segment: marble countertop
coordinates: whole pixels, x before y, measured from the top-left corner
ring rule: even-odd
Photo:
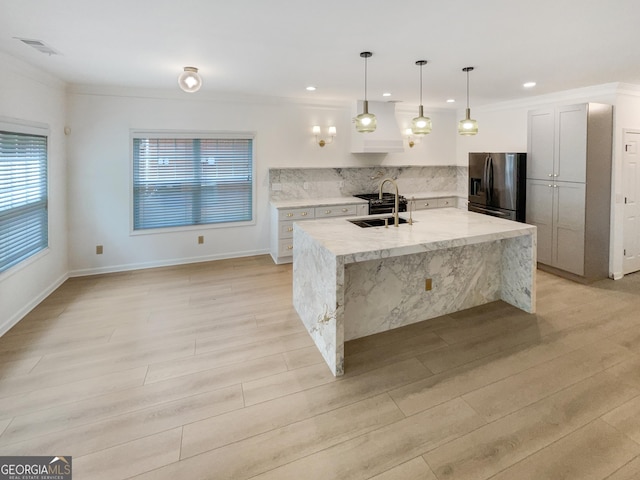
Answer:
[[[401,192],[401,196],[402,195],[409,201],[413,196],[416,200],[421,199],[443,198],[450,197],[462,197],[466,198],[468,196],[456,191],[439,191],[437,192],[413,192],[407,193]]]
[[[414,225],[404,224],[395,227],[391,221],[389,228],[377,227],[363,228],[351,223],[345,218],[311,220],[294,224],[294,243],[297,230],[302,230],[336,257],[343,257],[345,264],[409,254],[480,243],[525,235],[535,234],[537,227],[529,225],[453,208],[440,208],[413,212]],[[408,212],[402,212],[399,217],[409,218]],[[383,217],[388,215],[377,215],[368,217]]]
[[[351,196],[344,197],[336,197],[316,198],[300,199],[278,200],[270,200],[271,205],[278,209],[289,208],[299,208],[320,206],[362,204],[368,204],[367,200],[362,199]]]
[[[342,197],[327,197],[299,199],[277,200],[271,200],[270,204],[278,209],[287,208],[299,208],[321,206],[338,205],[367,204],[367,201],[353,196],[346,196]],[[462,197],[463,195],[454,191],[444,191],[440,192],[422,192],[406,194],[402,192],[401,193],[408,201],[413,197],[417,199],[443,198],[448,197]]]

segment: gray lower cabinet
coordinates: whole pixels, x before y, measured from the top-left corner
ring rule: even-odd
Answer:
[[[430,209],[437,208],[456,207],[457,203],[455,197],[433,197],[431,198],[415,198],[415,209],[418,210]]]
[[[341,204],[339,205],[328,205],[320,206],[312,205],[300,208],[281,208],[271,207],[271,240],[270,253],[275,263],[279,264],[292,262],[293,256],[293,226],[294,222],[317,219],[334,217],[361,216],[367,215],[368,211],[368,204]]]
[[[527,183],[527,210],[526,215],[527,223],[537,226],[538,262],[581,276],[585,275],[585,200],[586,186],[582,183],[560,182],[551,183],[547,181],[529,179]]]

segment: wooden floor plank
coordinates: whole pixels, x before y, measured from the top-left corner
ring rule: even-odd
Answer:
[[[577,430],[494,476],[491,480],[537,480],[545,478],[565,478],[571,478],[583,480],[597,480],[605,478],[626,464],[640,453],[640,445],[630,440],[613,428],[600,420],[596,420],[591,423]]]
[[[255,256],[69,279],[0,339],[0,450],[7,455],[41,455],[59,451],[73,456],[78,478],[239,478],[408,479],[565,478],[625,480],[640,478],[640,334],[640,273],[585,285],[537,271],[537,314],[531,315],[499,301],[345,343],[345,376],[333,378],[292,306],[292,265],[275,265],[268,255]]]

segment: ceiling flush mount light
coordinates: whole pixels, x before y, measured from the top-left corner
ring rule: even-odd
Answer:
[[[311,85],[306,87],[306,90],[311,92],[312,91],[316,91],[317,88],[315,86],[311,86]]]
[[[532,82],[527,82],[523,84],[523,87],[526,88],[532,88],[536,86],[536,82],[530,81]]]
[[[368,112],[367,89],[367,59],[372,56],[372,52],[361,52],[359,56],[365,59],[364,66],[365,64],[364,87],[364,93],[363,112],[355,117],[356,131],[363,133],[369,133],[375,131],[377,122],[375,115]]]
[[[418,116],[412,120],[412,131],[414,135],[423,135],[431,133],[432,129],[432,123],[430,118],[424,116],[422,101],[422,70],[423,66],[427,64],[427,60],[419,60],[414,63],[420,67],[420,99],[419,112]]]
[[[191,93],[198,91],[202,85],[202,79],[198,73],[198,69],[194,67],[184,67],[184,71],[179,75],[178,79],[178,83],[181,89],[186,92]]]
[[[331,143],[336,135],[336,126],[328,126],[328,139],[318,138],[321,133],[321,127],[317,125],[312,128],[313,135],[315,135],[316,141],[320,147],[324,147],[326,145]]]
[[[470,118],[469,97],[469,72],[474,70],[474,67],[466,67],[461,70],[467,73],[467,105],[465,114],[465,118],[459,122],[458,130],[458,134],[467,136],[476,135],[478,132],[478,126],[476,120]]]

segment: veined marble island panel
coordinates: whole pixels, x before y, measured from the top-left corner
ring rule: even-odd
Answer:
[[[293,296],[295,308],[334,375],[342,375],[344,371],[344,341],[369,335],[501,299],[530,313],[535,313],[536,228],[532,226],[454,209],[440,209],[414,212],[414,223],[385,227],[361,228],[343,219],[320,220],[297,223],[294,227]],[[425,290],[425,279],[432,279],[432,290]]]

